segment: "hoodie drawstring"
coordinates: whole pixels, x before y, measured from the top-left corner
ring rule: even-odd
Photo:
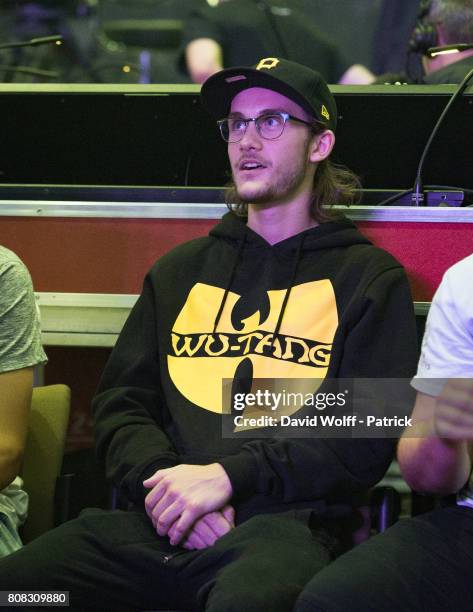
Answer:
[[[292,288],[294,284],[296,277],[298,267],[301,256],[302,247],[307,233],[303,233],[301,237],[296,253],[293,264],[293,267],[289,285],[286,291],[281,308],[279,313],[277,322],[273,333],[273,337],[270,345],[270,349],[272,349],[276,338],[279,333],[282,323],[283,317],[285,312]]]
[[[289,284],[285,294],[273,335],[270,347],[272,349],[274,345],[274,342],[280,330],[290,294],[296,278],[299,262],[300,262],[302,249],[306,234],[304,232],[299,242],[295,256]],[[238,248],[220,306],[215,319],[212,333],[215,334],[231,287],[240,258],[246,242],[246,236],[243,236]]]
[[[219,322],[230,290],[238,263],[246,242],[246,236],[244,235],[239,245],[229,277],[219,309],[216,316],[214,324],[212,333],[215,334]]]

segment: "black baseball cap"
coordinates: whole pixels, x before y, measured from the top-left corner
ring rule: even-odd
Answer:
[[[257,87],[267,88],[282,94],[298,104],[311,115],[334,131],[337,123],[337,110],[334,98],[322,76],[317,72],[306,66],[288,60],[276,58],[265,58],[253,67],[236,67],[223,70],[209,77],[202,85],[201,96],[203,104],[210,113],[217,119],[223,118],[228,115],[233,98],[240,92],[248,88]]]

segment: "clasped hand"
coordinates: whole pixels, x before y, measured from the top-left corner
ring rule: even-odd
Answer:
[[[227,504],[232,494],[231,483],[223,467],[217,463],[202,466],[183,464],[167,469],[159,470],[142,484],[151,490],[145,498],[145,509],[158,534],[162,536],[168,535],[171,545],[181,544],[186,548],[203,548],[212,544],[215,540],[233,527],[234,513],[233,508]]]

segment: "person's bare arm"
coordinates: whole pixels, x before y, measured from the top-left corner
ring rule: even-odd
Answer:
[[[418,492],[445,495],[457,492],[467,482],[471,469],[473,430],[473,381],[462,379],[451,379],[437,398],[422,393],[418,393],[413,413],[413,427],[405,431],[398,445],[398,460],[404,477],[410,486]]]
[[[23,369],[0,373],[0,490],[10,484],[20,471],[28,426],[33,380],[33,368],[23,368]]]
[[[186,46],[185,53],[187,68],[192,81],[199,84],[203,83],[206,79],[223,68],[222,50],[220,45],[214,40],[210,38],[199,38],[192,41]]]

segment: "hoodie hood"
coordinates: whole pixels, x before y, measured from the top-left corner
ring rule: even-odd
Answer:
[[[302,240],[301,251],[315,251],[340,247],[347,247],[358,244],[373,244],[359,232],[354,223],[345,217],[335,221],[326,222],[303,231],[282,241],[272,245],[246,225],[246,218],[239,217],[232,212],[228,212],[223,217],[221,221],[210,231],[209,235],[230,242],[238,243],[244,240],[247,245],[263,247],[280,251],[297,251]]]

